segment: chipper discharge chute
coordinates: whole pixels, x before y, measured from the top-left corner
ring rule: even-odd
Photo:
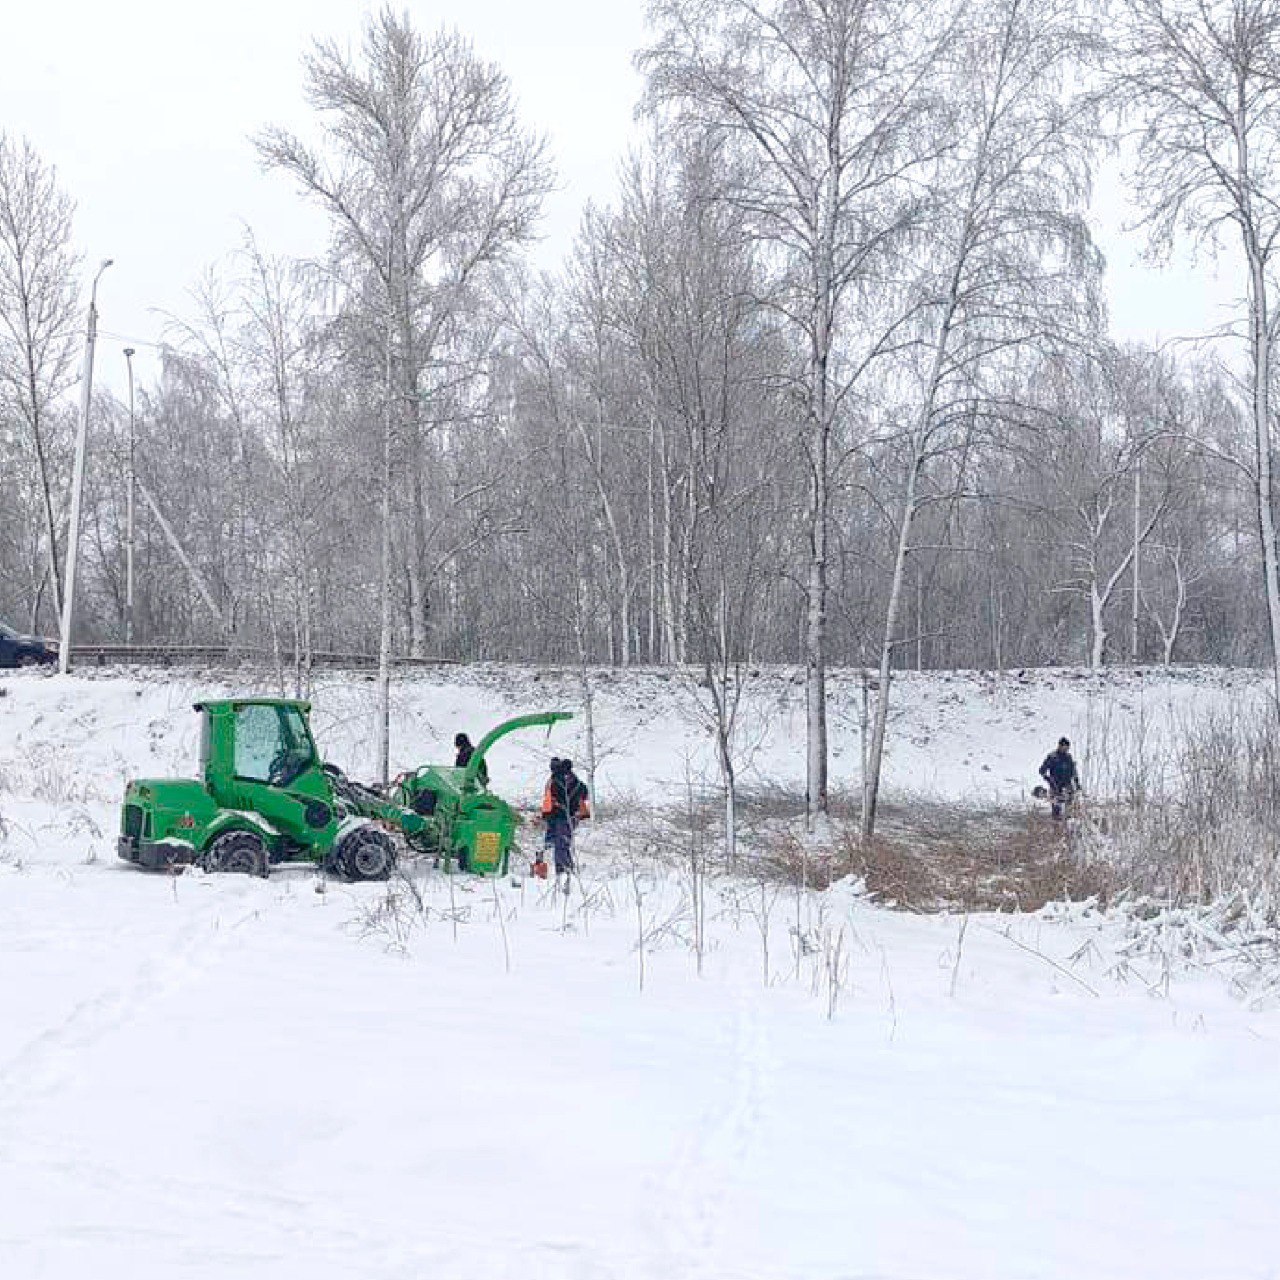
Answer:
[[[573,717],[568,712],[547,712],[519,716],[499,724],[482,738],[465,768],[428,765],[398,778],[390,799],[401,808],[412,812],[424,820],[424,826],[408,839],[411,846],[436,855],[444,866],[480,874],[506,875],[520,817],[514,807],[482,786],[479,779],[486,755],[498,740],[519,729],[550,726]]]

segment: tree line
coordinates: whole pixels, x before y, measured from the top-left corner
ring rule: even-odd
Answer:
[[[548,145],[520,121],[506,76],[454,31],[424,31],[392,7],[370,15],[357,50],[317,42],[303,63],[316,140],[265,125],[252,143],[264,165],[329,217],[329,252],[315,261],[271,255],[252,236],[193,287],[190,309],[170,323],[157,377],[128,405],[96,395],[78,599],[81,638],[238,644],[272,649],[303,677],[318,650],[397,654],[580,664],[694,664],[706,672],[729,770],[737,679],[754,662],[796,663],[806,672],[810,812],[826,807],[825,670],[834,663],[878,669],[871,772],[877,771],[895,670],[1116,661],[1274,663],[1280,648],[1280,591],[1272,487],[1274,258],[1280,221],[1280,14],[1269,0],[953,0],[652,0],[643,69],[645,141],[621,163],[615,198],[587,209],[563,266],[537,273],[529,253],[554,176]],[[72,197],[26,141],[0,131],[0,618],[53,635],[62,592],[84,273],[75,245]],[[1222,257],[1240,283],[1237,327],[1213,341],[1158,350],[1108,336],[1104,263],[1089,228],[1090,184],[1101,155],[1119,142],[1155,250],[1194,240]],[[124,581],[132,485],[137,592],[130,620]]]

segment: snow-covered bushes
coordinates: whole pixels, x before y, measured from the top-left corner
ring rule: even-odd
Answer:
[[[1266,708],[1214,710],[1182,724],[1158,759],[1150,758],[1146,774],[1133,773],[1131,784],[1118,797],[1081,807],[1082,850],[1113,865],[1123,883],[1131,889],[1175,904],[1213,903],[1241,896],[1273,924],[1280,920],[1280,745],[1274,713]]]

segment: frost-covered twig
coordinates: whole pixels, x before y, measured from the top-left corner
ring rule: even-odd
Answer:
[[[1068,969],[1039,950],[1022,942],[1007,931],[1003,931],[983,925],[990,932],[1005,939],[1026,952],[1037,957],[1080,986],[1095,998],[1099,997],[1099,992]]]

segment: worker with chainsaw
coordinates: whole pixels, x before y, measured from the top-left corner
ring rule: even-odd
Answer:
[[[578,823],[590,817],[588,788],[573,772],[571,760],[552,757],[550,775],[545,788],[540,812],[546,824],[546,839],[553,851],[557,884],[566,894],[569,890],[570,878],[576,867],[573,852],[574,833]]]
[[[1039,773],[1048,785],[1052,818],[1061,819],[1065,810],[1080,791],[1080,786],[1076,764],[1070,752],[1070,741],[1064,737],[1059,739],[1056,749],[1047,756],[1040,767]]]
[[[460,732],[455,735],[455,746],[456,750],[455,767],[464,768],[469,764],[475,752],[475,748],[466,733]],[[476,780],[482,788],[488,787],[489,778],[486,761],[482,759],[479,764],[476,773]]]

